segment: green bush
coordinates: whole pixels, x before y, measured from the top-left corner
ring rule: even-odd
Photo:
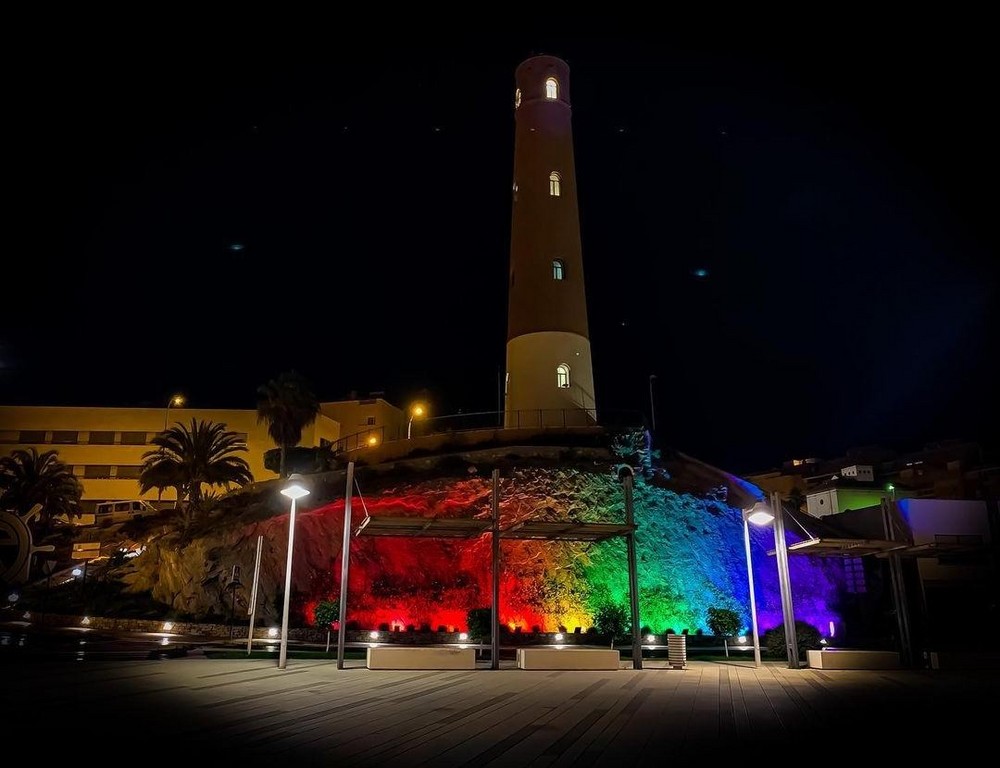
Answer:
[[[726,608],[722,608],[710,607],[707,612],[707,624],[713,635],[720,637],[731,637],[737,635],[742,627],[742,623],[739,615],[736,611]]]
[[[333,623],[339,619],[339,604],[332,600],[322,600],[316,606],[314,612],[314,622],[316,627],[320,629],[329,629]]]
[[[469,610],[467,616],[468,632],[470,639],[476,640],[491,639],[492,627],[492,609],[488,607],[483,608],[478,608]]]
[[[612,640],[623,635],[629,628],[628,614],[623,604],[605,603],[600,605],[594,615],[594,625],[599,633]]]
[[[796,620],[795,624],[798,652],[801,660],[805,658],[807,649],[821,649],[821,633],[816,627],[803,621]],[[768,653],[779,658],[786,658],[785,632],[783,624],[775,628],[767,630],[763,636],[763,643]]]

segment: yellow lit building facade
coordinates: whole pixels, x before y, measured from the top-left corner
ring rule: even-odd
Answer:
[[[83,510],[91,513],[99,502],[142,499],[155,502],[159,498],[156,490],[139,495],[138,479],[143,454],[152,449],[151,439],[158,433],[178,422],[189,426],[192,419],[222,423],[245,439],[248,450],[244,455],[256,482],[277,477],[264,467],[264,453],[275,447],[268,434],[266,424],[258,423],[256,410],[182,408],[111,408],[24,406],[0,406],[0,455],[8,455],[15,450],[34,447],[39,452],[56,450],[61,461],[71,467],[83,485]],[[399,434],[404,417],[403,412],[380,398],[323,403],[317,420],[304,430],[300,446],[334,445],[341,437],[355,443],[357,434],[378,435],[378,441],[394,439]],[[172,489],[163,491],[162,500],[173,501],[176,493]]]

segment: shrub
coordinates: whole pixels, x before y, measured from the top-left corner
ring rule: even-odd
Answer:
[[[795,625],[798,650],[800,658],[805,658],[807,650],[821,648],[821,633],[816,627],[803,621],[796,620]],[[781,658],[786,657],[785,632],[783,624],[765,632],[763,636],[763,643],[769,654]]]
[[[710,607],[707,612],[707,619],[706,623],[713,635],[723,637],[729,637],[736,636],[742,627],[742,623],[739,615],[736,611],[726,608],[722,608]]]
[[[332,600],[322,600],[315,606],[314,615],[315,626],[320,629],[329,629],[333,622],[337,621],[339,617],[339,604]]]
[[[470,609],[467,614],[468,633],[471,639],[476,640],[486,639],[491,637],[492,621],[492,610],[490,607]]]
[[[378,630],[381,632],[389,632],[391,629],[389,622],[383,622],[378,625]]]
[[[594,624],[599,633],[607,637],[612,641],[625,633],[628,628],[628,618],[626,610],[623,605],[612,603],[605,603],[598,608],[594,616]]]

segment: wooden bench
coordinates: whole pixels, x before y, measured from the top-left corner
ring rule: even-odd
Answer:
[[[620,654],[618,650],[587,648],[563,647],[565,648],[517,648],[517,668],[527,670],[617,670],[620,666]]]
[[[900,667],[899,653],[892,651],[844,649],[824,649],[822,650],[808,650],[808,667],[818,669],[896,669]]]
[[[367,661],[366,665],[368,669],[419,670],[474,670],[476,666],[476,652],[474,648],[424,647],[416,646],[376,646],[367,648]]]

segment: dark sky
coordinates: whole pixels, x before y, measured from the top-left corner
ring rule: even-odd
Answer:
[[[496,409],[497,371],[503,365],[513,143],[513,70],[520,60],[538,51],[564,57],[571,67],[577,171],[598,404],[605,409],[649,409],[649,374],[656,374],[656,417],[662,442],[734,470],[749,471],[798,455],[833,455],[860,444],[901,445],[957,437],[987,440],[997,416],[998,283],[994,47],[975,24],[953,36],[933,27],[908,35],[890,28],[800,34],[665,35],[659,39],[530,39],[498,44],[390,44],[339,34],[337,41],[222,37],[55,38],[45,41],[8,94],[11,164],[8,191],[9,237],[0,311],[0,403],[162,405],[171,391],[184,391],[193,405],[252,407],[256,385],[290,367],[308,375],[324,400],[381,390],[401,405],[425,389],[436,413]]]

